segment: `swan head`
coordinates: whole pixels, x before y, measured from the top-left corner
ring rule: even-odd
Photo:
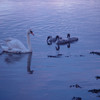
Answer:
[[[56,39],[56,40],[60,38],[59,37],[57,34]]]
[[[68,38],[70,38],[70,34],[68,32],[67,37]]]
[[[29,34],[30,34],[34,35],[33,31],[30,29],[28,33]]]
[[[57,40],[62,39],[62,37],[59,37],[57,34],[56,39]]]

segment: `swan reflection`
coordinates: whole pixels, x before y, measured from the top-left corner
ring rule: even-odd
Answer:
[[[23,54],[18,54],[8,53],[4,53],[4,59],[6,63],[11,64],[12,64],[21,60],[25,55]]]
[[[13,64],[13,65],[17,62],[21,63],[20,64],[25,62],[23,61],[24,62],[20,61],[23,60],[21,59],[26,60],[24,59],[22,58],[25,58],[27,57],[27,63],[26,61],[27,65],[27,71],[29,74],[33,74],[34,70],[31,70],[30,66],[31,68],[31,63],[32,53],[26,54],[21,54],[7,53],[2,53],[0,56],[1,63],[3,59],[5,63],[6,61],[8,67],[8,64]]]
[[[33,74],[34,70],[31,70],[30,66],[31,66],[32,53],[30,53],[28,54],[27,67],[27,71],[29,74]]]
[[[56,45],[56,47],[55,47],[57,51],[60,50],[60,46],[62,45]],[[67,48],[70,48],[70,43],[68,43],[64,45],[67,45]]]

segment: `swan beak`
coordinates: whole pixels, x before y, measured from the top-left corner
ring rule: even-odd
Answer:
[[[34,34],[31,30],[30,32],[34,37]]]
[[[31,34],[34,36],[34,35],[33,31]]]

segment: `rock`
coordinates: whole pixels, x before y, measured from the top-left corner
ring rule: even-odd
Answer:
[[[99,93],[100,91],[100,89],[91,89],[93,90],[88,90],[88,92],[97,93]]]
[[[82,98],[80,97],[73,97],[72,100],[82,100]]]
[[[100,55],[100,52],[97,52],[93,51],[89,53],[91,54],[95,54]]]
[[[58,58],[62,56],[62,54],[58,54],[56,55],[52,56],[54,55],[48,55],[48,57],[53,58]]]
[[[74,87],[77,88],[83,88],[81,87],[77,84],[75,85],[70,85],[70,88]]]
[[[100,76],[96,76],[97,81],[99,78],[100,80]]]

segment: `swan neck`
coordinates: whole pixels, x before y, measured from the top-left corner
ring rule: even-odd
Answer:
[[[27,33],[27,40],[29,52],[32,52],[32,47],[31,46],[29,33]]]

